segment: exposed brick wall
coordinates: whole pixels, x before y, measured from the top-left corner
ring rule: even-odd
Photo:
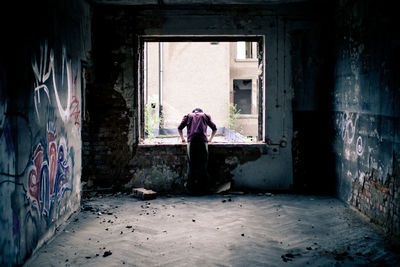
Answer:
[[[138,92],[134,86],[132,43],[132,30],[126,17],[122,18],[106,18],[94,8],[93,34],[94,38],[93,59],[94,66],[90,71],[94,78],[87,86],[86,95],[86,119],[84,123],[82,134],[84,159],[83,166],[83,181],[87,183],[87,187],[120,189],[131,178],[130,163],[135,152],[133,115],[134,111],[133,95]]]
[[[84,181],[95,184],[99,187],[119,187],[122,183],[128,179],[129,174],[127,166],[131,156],[130,148],[127,146],[129,121],[127,117],[128,110],[124,100],[117,91],[104,91],[89,94],[92,98],[88,102],[88,107],[91,112],[89,113],[90,117],[87,122],[83,137],[85,162],[86,166],[84,170]]]
[[[385,182],[378,178],[376,170],[369,173],[367,173],[365,177],[361,179],[356,179],[353,183],[353,194],[350,203],[360,211],[368,216],[374,222],[383,226],[391,232],[398,235],[400,234],[400,188],[399,165],[398,162],[394,168],[394,173],[388,177]]]

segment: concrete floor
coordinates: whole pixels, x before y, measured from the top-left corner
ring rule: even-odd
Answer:
[[[43,246],[24,266],[361,266],[396,266],[400,261],[400,254],[393,243],[384,238],[379,229],[370,223],[363,217],[340,201],[330,197],[291,195],[241,195],[237,194],[197,197],[165,196],[149,201],[141,201],[124,194],[98,196],[83,200],[82,211],[71,218],[69,223],[47,244]]]

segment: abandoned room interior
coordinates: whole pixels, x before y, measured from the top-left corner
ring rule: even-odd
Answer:
[[[400,231],[400,33],[397,24],[397,10],[391,1],[357,0],[45,0],[41,1],[10,1],[0,4],[1,40],[0,66],[0,265],[5,266],[187,266],[396,266],[400,261],[399,239]],[[216,192],[198,196],[189,195],[185,190],[188,174],[187,145],[179,139],[177,128],[182,118],[197,106],[210,114],[218,129],[215,139],[208,144],[208,172]],[[148,189],[141,195],[134,194],[139,189]]]

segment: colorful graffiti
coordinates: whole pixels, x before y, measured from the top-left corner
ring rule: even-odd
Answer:
[[[46,144],[44,145],[40,142],[36,145],[28,171],[28,188],[27,193],[32,205],[37,208],[42,215],[49,216],[50,211],[55,202],[60,202],[66,190],[72,190],[72,166],[66,141],[64,137],[57,138],[55,126],[53,122],[48,122],[47,127]],[[77,84],[78,76],[76,71],[73,79],[72,61],[67,58],[66,50],[63,46],[62,52],[61,65],[61,71],[56,73],[54,51],[48,48],[48,44],[46,40],[40,47],[40,55],[38,60],[34,54],[32,61],[32,68],[35,80],[34,85],[34,104],[38,122],[42,113],[40,109],[41,99],[43,92],[47,97],[48,103],[52,103],[51,92],[53,92],[58,111],[61,118],[64,123],[73,117],[75,129],[80,129],[80,104],[79,99],[75,96],[77,93]],[[59,90],[66,89],[64,105],[60,99]],[[72,93],[76,94],[71,97]]]
[[[41,143],[38,144],[34,152],[31,165],[28,170],[28,196],[33,206],[37,208],[42,215],[49,216],[50,211],[55,201],[60,202],[66,190],[72,190],[73,177],[72,174],[72,163],[69,155],[65,138],[61,137],[58,142],[58,147],[56,143],[56,135],[54,125],[53,123],[49,123],[47,129],[47,153],[45,156],[44,148]]]
[[[55,61],[53,49],[48,50],[47,40],[44,44],[40,46],[40,56],[39,65],[35,55],[32,60],[32,67],[35,78],[34,89],[34,100],[35,108],[38,120],[40,121],[40,115],[38,106],[40,105],[41,99],[41,91],[42,89],[45,93],[49,102],[51,102],[49,86],[52,85],[56,102],[61,118],[65,123],[69,118],[70,114],[72,83],[72,61],[67,59],[66,49],[64,47],[62,50],[61,82],[61,85],[56,83]],[[66,86],[67,92],[66,101],[67,101],[65,109],[60,101],[59,90],[64,86],[64,77],[66,74]],[[50,82],[50,77],[52,78]]]

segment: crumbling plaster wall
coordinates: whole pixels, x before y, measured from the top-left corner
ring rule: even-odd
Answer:
[[[48,1],[24,3],[14,2],[0,8],[0,23],[2,31],[2,37],[0,56],[0,227],[0,266],[20,265],[31,255],[33,251],[51,237],[63,222],[80,208],[81,178],[81,138],[80,134],[81,118],[81,60],[87,60],[87,52],[91,49],[90,38],[90,6],[83,1]]]
[[[84,173],[89,185],[100,187],[111,187],[122,188],[147,185],[155,188],[169,190],[172,184],[179,185],[173,188],[181,188],[186,178],[186,158],[182,151],[186,149],[184,145],[156,148],[143,148],[138,142],[137,128],[139,117],[138,109],[137,68],[138,63],[137,44],[137,36],[145,35],[265,35],[265,62],[263,77],[266,86],[265,93],[266,110],[264,115],[266,144],[254,158],[245,161],[247,152],[231,155],[231,150],[222,145],[210,144],[210,160],[215,154],[224,155],[225,159],[217,168],[210,171],[226,170],[220,180],[232,179],[238,187],[265,190],[285,190],[293,188],[292,157],[292,137],[293,133],[292,114],[292,102],[294,95],[292,76],[293,68],[291,54],[300,47],[292,46],[295,30],[319,27],[321,16],[317,6],[312,6],[300,3],[282,6],[241,6],[189,7],[176,6],[168,8],[130,7],[96,6],[94,10],[94,62],[96,78],[88,95],[88,111],[90,119],[87,130],[84,134],[84,144],[88,160],[85,164]],[[148,157],[159,158],[160,148],[167,157],[174,153],[181,154],[179,164],[155,163],[142,166],[142,153],[148,153]],[[174,179],[161,179],[160,184],[155,185],[152,175],[145,175],[153,172],[173,174]],[[287,142],[285,147],[278,146],[282,140]],[[232,166],[232,160],[238,163]]]
[[[400,133],[400,82],[398,74],[400,70],[399,57],[400,45],[400,35],[396,26],[397,18],[394,7],[390,2],[348,0],[340,2],[337,7],[335,16],[336,20],[336,54],[337,62],[335,70],[334,107],[334,124],[336,132],[334,147],[336,157],[337,193],[340,198],[349,203],[376,222],[385,226],[388,231],[400,234],[400,179],[399,175]]]

